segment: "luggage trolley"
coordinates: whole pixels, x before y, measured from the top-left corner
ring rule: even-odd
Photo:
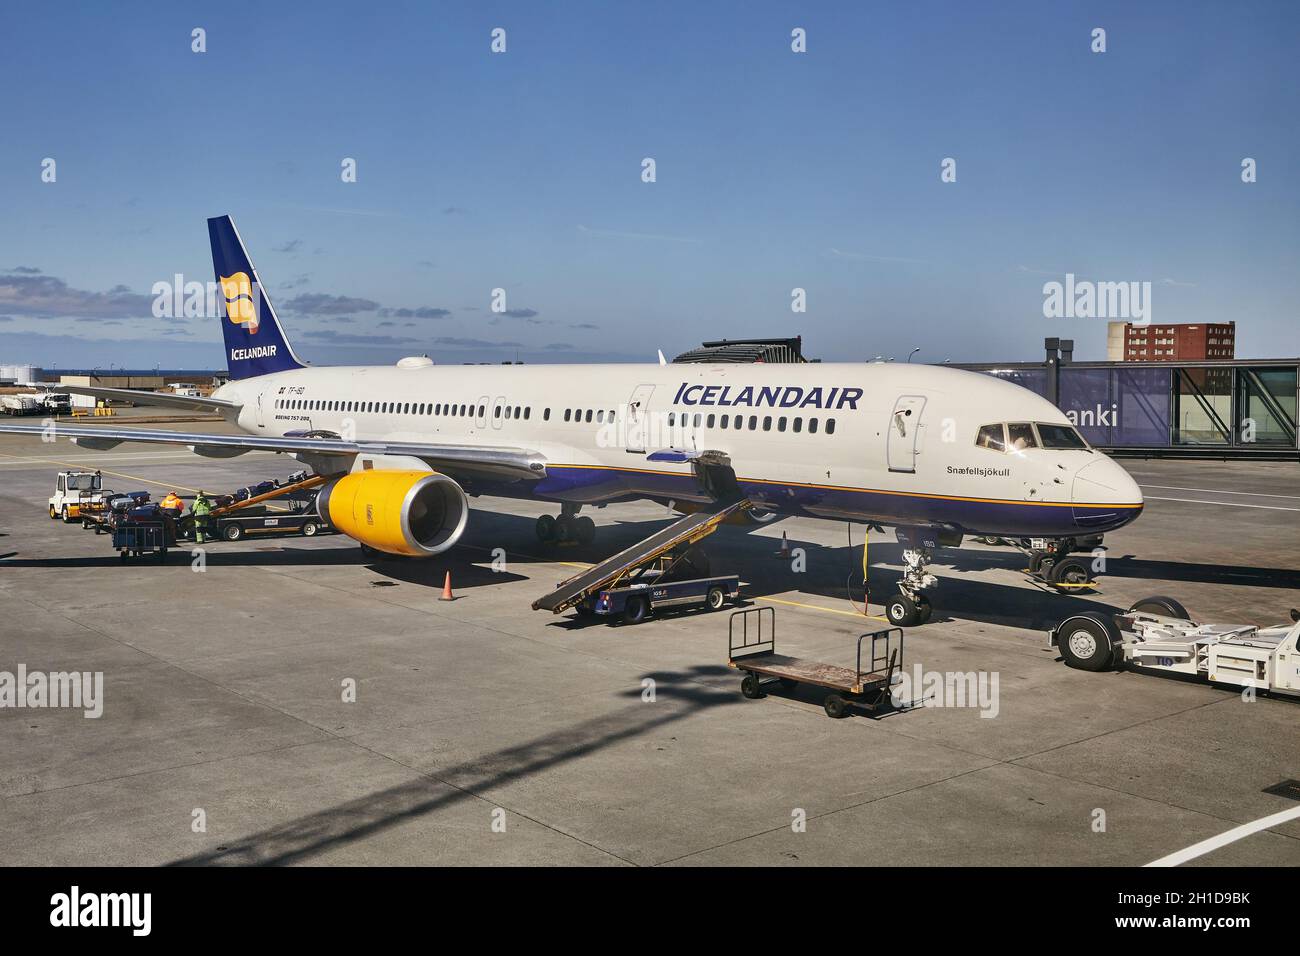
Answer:
[[[903,629],[896,627],[888,627],[860,635],[857,640],[857,659],[855,669],[777,654],[775,638],[775,610],[769,606],[732,612],[729,619],[729,667],[746,672],[741,685],[742,696],[753,699],[763,696],[763,687],[776,683],[788,691],[799,684],[810,684],[830,689],[822,704],[828,716],[838,718],[845,716],[849,702],[859,703],[873,712],[891,706],[891,688],[897,681],[902,667]],[[871,640],[868,666],[865,671],[862,666],[862,647],[867,638]],[[739,643],[735,631],[738,617],[742,626]],[[755,635],[749,634],[751,616],[754,621]],[[765,612],[768,616],[766,632],[763,625]]]

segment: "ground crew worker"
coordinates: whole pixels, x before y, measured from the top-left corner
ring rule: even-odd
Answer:
[[[195,541],[199,543],[205,543],[205,533],[208,529],[209,523],[209,518],[212,508],[211,502],[206,498],[204,492],[200,489],[191,507],[191,514],[194,521]]]
[[[178,515],[184,511],[184,501],[174,491],[170,491],[160,504],[161,509],[173,511]]]

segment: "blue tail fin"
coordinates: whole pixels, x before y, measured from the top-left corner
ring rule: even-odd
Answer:
[[[230,217],[222,216],[208,219],[208,223],[215,273],[225,304],[222,326],[230,376],[233,380],[304,367],[288,343],[273,308]]]

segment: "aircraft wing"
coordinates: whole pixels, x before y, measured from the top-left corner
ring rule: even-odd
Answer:
[[[395,441],[347,441],[335,438],[277,437],[180,432],[140,428],[56,425],[51,426],[0,424],[0,433],[65,436],[80,446],[96,450],[106,450],[127,441],[188,447],[201,456],[217,458],[233,457],[251,451],[266,451],[350,457],[359,454],[410,456],[421,459],[437,470],[453,475],[461,473],[523,479],[540,479],[546,476],[545,461],[539,453],[518,447],[465,445]]]
[[[45,386],[46,390],[91,396],[97,399],[128,401],[140,405],[178,408],[194,411],[236,412],[242,406],[238,403],[226,400],[202,397],[194,397],[140,390],[103,387],[58,384]]]

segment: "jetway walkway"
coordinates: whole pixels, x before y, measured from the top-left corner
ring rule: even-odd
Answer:
[[[555,590],[533,602],[532,608],[558,614],[579,603],[596,591],[612,586],[638,568],[676,548],[690,545],[713,533],[722,522],[752,506],[748,499],[743,498],[726,503],[718,503],[703,510],[686,515],[676,522],[595,566],[564,581]]]

